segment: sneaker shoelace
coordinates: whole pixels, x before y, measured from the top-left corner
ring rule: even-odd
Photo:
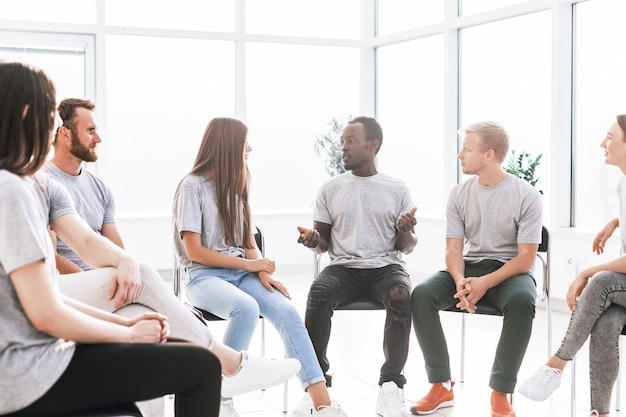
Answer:
[[[560,375],[559,371],[553,368],[548,368],[538,376],[537,380],[539,384],[540,384],[542,388],[546,388],[550,385],[552,381]]]

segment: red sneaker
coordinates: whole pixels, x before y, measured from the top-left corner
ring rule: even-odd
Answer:
[[[425,415],[434,413],[440,408],[454,406],[454,394],[452,388],[455,382],[451,381],[449,390],[441,383],[437,383],[433,384],[430,390],[423,398],[419,400],[412,406],[410,408],[411,413],[415,415]]]
[[[516,417],[512,407],[512,394],[508,394],[500,392],[493,390],[491,397],[491,417]],[[510,402],[507,397],[508,396],[510,397]]]

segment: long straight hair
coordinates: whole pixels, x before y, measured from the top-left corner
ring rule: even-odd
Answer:
[[[624,134],[625,139],[626,137],[626,114],[619,114],[621,115],[617,115],[616,119],[619,126]]]
[[[0,168],[21,176],[28,176],[33,174],[44,164],[50,148],[51,133],[54,125],[56,92],[54,84],[43,71],[21,63],[13,62],[0,62]]]
[[[248,199],[251,181],[249,170],[243,157],[244,149],[246,145],[248,130],[247,126],[238,119],[230,118],[215,118],[210,121],[205,130],[193,168],[188,175],[207,176],[213,179],[216,189],[218,210],[222,226],[225,233],[224,239],[228,245],[237,246],[242,242],[245,249],[253,248],[251,230],[251,213]],[[242,223],[243,225],[243,236],[239,236]]]

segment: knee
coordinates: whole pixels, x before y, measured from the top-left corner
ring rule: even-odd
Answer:
[[[146,285],[151,287],[154,285],[163,285],[164,281],[156,269],[150,264],[140,260],[139,265],[140,280],[141,278],[142,285]]]
[[[410,323],[411,315],[410,293],[409,288],[403,285],[400,285],[389,289],[389,309],[393,321],[396,322]]]
[[[321,306],[327,305],[329,301],[329,298],[332,293],[335,286],[333,282],[326,280],[322,280],[318,279],[314,281],[310,288],[307,299],[307,309],[315,309]]]
[[[260,309],[258,303],[254,299],[250,298],[242,298],[234,301],[229,310],[229,316],[232,318],[238,318],[252,321],[257,320],[260,314]]]

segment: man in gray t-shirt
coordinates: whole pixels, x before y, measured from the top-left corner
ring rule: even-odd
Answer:
[[[463,146],[458,155],[463,173],[474,176],[452,188],[448,201],[447,212],[445,270],[438,272],[418,284],[411,293],[414,328],[424,357],[427,376],[432,388],[426,396],[416,402],[411,408],[412,414],[432,414],[439,408],[454,405],[448,350],[438,311],[455,308],[471,313],[478,312],[485,301],[497,308],[504,316],[503,325],[489,384],[493,391],[491,398],[492,416],[507,417],[516,416],[506,396],[514,392],[518,372],[530,338],[535,310],[536,289],[532,271],[542,234],[542,206],[539,192],[526,182],[504,171],[501,166],[508,151],[509,143],[507,132],[498,124],[493,122],[483,122],[472,125],[460,132],[464,134]]]
[[[328,252],[331,262],[313,282],[308,295],[305,322],[320,364],[330,387],[331,377],[328,373],[330,366],[326,353],[330,332],[332,311],[340,304],[360,295],[367,294],[384,305],[387,316],[385,321],[383,346],[385,361],[381,368],[379,382],[380,388],[375,412],[384,417],[409,416],[403,404],[401,391],[406,381],[402,372],[408,355],[411,319],[410,306],[410,279],[400,255],[410,253],[418,242],[414,230],[416,209],[406,185],[401,181],[378,172],[375,163],[375,156],[381,147],[383,138],[381,127],[374,118],[359,117],[349,122],[343,130],[341,137],[343,163],[347,172],[328,181],[319,191],[313,214],[313,229],[298,228],[300,235],[298,242],[318,253]]]
[[[96,147],[102,140],[98,132],[95,111],[95,104],[90,100],[78,98],[63,99],[59,105],[59,114],[64,124],[58,128],[54,142],[54,157],[44,165],[44,170],[54,179],[66,187],[72,197],[77,212],[95,232],[107,238],[119,247],[124,248],[123,242],[116,223],[115,202],[113,195],[109,187],[97,176],[85,168],[84,163],[95,162],[98,158]],[[63,274],[78,272],[91,269],[84,261],[61,240],[56,238],[56,254],[57,269]]]

